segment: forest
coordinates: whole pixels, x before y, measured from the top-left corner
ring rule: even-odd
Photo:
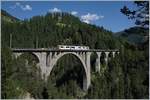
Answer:
[[[48,13],[45,15],[35,16],[29,19],[21,20],[15,18],[5,11],[1,9],[1,71],[1,75],[2,79],[1,84],[1,95],[3,99],[10,99],[25,98],[28,93],[31,98],[43,99],[60,99],[58,98],[67,99],[65,98],[72,99],[149,99],[149,39],[145,36],[148,36],[149,29],[141,27],[134,27],[115,34],[109,30],[106,30],[104,27],[88,24],[81,22],[79,18],[65,12],[59,13]],[[95,72],[95,60],[97,56],[95,53],[92,54],[91,59],[91,85],[88,91],[83,91],[82,86],[82,82],[84,73],[82,65],[76,57],[72,55],[66,55],[62,57],[54,68],[46,83],[41,79],[40,69],[36,66],[38,62],[35,57],[27,53],[24,54],[16,59],[12,53],[11,48],[53,48],[60,44],[69,45],[84,45],[88,46],[92,49],[119,49],[120,54],[113,59],[109,61],[108,66],[102,63],[101,72],[99,73]],[[132,34],[139,34],[142,38],[141,42],[137,42],[140,38],[135,37],[129,38]],[[10,35],[12,35],[12,43],[10,47]],[[26,58],[29,62],[30,65],[26,66]]]

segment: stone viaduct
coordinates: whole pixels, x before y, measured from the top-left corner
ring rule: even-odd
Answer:
[[[108,64],[109,54],[111,53],[114,58],[116,54],[119,54],[119,51],[117,50],[103,50],[97,49],[81,50],[67,50],[51,49],[14,49],[16,48],[12,49],[13,53],[14,54],[16,58],[26,52],[30,53],[34,55],[38,58],[39,61],[38,66],[40,67],[42,75],[42,77],[46,82],[48,78],[48,77],[50,74],[53,68],[56,64],[59,59],[63,56],[69,54],[71,54],[75,56],[79,59],[82,64],[85,71],[85,74],[83,80],[83,90],[87,91],[91,83],[91,69],[90,58],[92,53],[95,52],[97,55],[96,64],[95,68],[97,72],[100,72],[101,67],[101,63],[100,61],[102,53],[105,53],[105,58],[104,58],[106,65]]]

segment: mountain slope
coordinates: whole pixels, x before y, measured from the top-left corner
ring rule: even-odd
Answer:
[[[117,48],[119,44],[118,40],[113,35],[113,33],[107,30],[102,27],[96,27],[98,26],[88,24],[81,22],[79,18],[67,13],[63,12],[61,13],[48,13],[44,16],[35,16],[30,19],[22,21],[21,23],[14,23],[10,25],[5,25],[5,23],[2,23],[3,26],[2,35],[4,34],[4,37],[2,43],[6,44],[4,45],[9,45],[9,44],[8,40],[11,32],[13,36],[16,39],[13,39],[13,46],[16,47],[21,48],[19,47],[30,48],[35,48],[37,40],[38,42],[38,47],[44,47],[46,48],[51,47],[55,47],[60,44],[71,45],[87,45],[91,47],[89,48],[104,48],[102,49],[111,48]]]
[[[7,12],[5,10],[1,9],[1,16],[2,20],[4,20],[8,22],[14,22],[19,21],[19,19],[11,15]]]
[[[136,44],[145,43],[143,42],[147,41],[148,37],[148,33],[150,33],[147,31],[149,30],[141,27],[133,27],[128,29],[127,29],[123,31],[119,32],[116,33],[115,36],[123,38],[130,42],[132,44]]]

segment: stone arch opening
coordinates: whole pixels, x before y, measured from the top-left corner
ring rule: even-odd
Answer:
[[[96,52],[92,52],[90,58],[90,62],[91,66],[90,64],[91,68],[91,72],[94,73],[96,70],[96,61],[98,57],[97,53]]]
[[[26,64],[33,65],[34,64],[38,64],[40,61],[37,55],[33,53],[29,52],[23,52],[25,53],[21,53],[17,58],[22,58],[26,60]]]
[[[101,55],[101,59],[100,60],[102,65],[106,64],[105,63],[105,56],[106,58],[105,52],[102,52]]]
[[[63,61],[61,61],[61,57],[62,59],[62,60],[66,60],[67,61],[66,63],[70,60],[74,61],[72,62],[76,64],[72,65],[69,66],[73,66],[72,69],[68,70],[68,72],[66,73],[63,74],[65,75],[61,75],[63,76],[59,78],[64,78],[64,79],[68,77],[72,77],[69,79],[72,79],[77,78],[77,81],[78,81],[83,84],[78,84],[84,91],[86,86],[87,88],[87,71],[86,67],[85,62],[79,54],[72,52],[65,52],[67,53],[58,54],[55,60],[52,65],[52,69],[49,75],[48,80],[48,84],[51,79],[49,78],[52,77],[57,74],[59,74],[59,72],[57,73],[58,72],[54,72],[55,68],[56,70],[59,65],[58,64],[62,65],[61,64],[60,62],[65,62]],[[68,60],[63,58],[67,57],[65,56],[73,56]],[[77,72],[80,71],[80,73],[74,73],[78,75],[75,76],[70,76],[75,72]],[[56,81],[59,83],[57,84],[55,84],[59,86],[61,82],[62,80],[63,82],[63,79],[61,80]],[[81,78],[81,77],[76,78],[78,77],[76,76],[81,76],[81,75],[78,74],[82,74],[82,78],[82,81],[81,79],[79,80],[78,78]],[[66,66],[61,66],[65,69]],[[78,70],[81,69],[83,70]],[[71,62],[70,64],[72,64]]]

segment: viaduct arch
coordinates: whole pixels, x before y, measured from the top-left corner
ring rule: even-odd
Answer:
[[[61,53],[55,57],[57,58],[52,62],[50,63],[51,65],[49,66],[52,66],[49,73],[47,74],[50,76],[53,69],[56,64],[57,64],[58,60],[62,58],[63,56],[68,55],[70,54],[74,56],[79,60],[82,65],[81,68],[82,66],[84,70],[84,74],[85,74],[83,78],[83,89],[86,90],[87,84],[86,85],[88,78],[87,80],[88,77],[86,65],[84,60],[82,59],[84,58],[79,57],[81,56],[76,53],[72,52],[63,52],[65,53]]]

